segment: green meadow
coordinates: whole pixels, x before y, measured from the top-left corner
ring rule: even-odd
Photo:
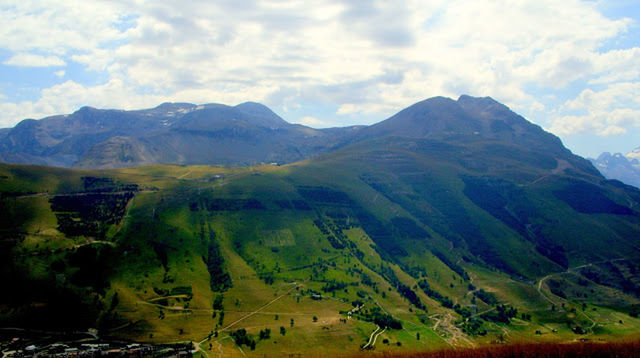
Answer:
[[[509,162],[484,162],[470,154],[465,162],[451,161],[452,148],[428,148],[429,143],[416,143],[407,150],[406,143],[389,137],[381,143],[358,144],[314,160],[283,166],[234,167],[161,165],[105,171],[79,171],[32,166],[0,165],[1,269],[7,288],[0,303],[1,325],[60,330],[98,329],[100,336],[147,342],[194,342],[201,356],[280,356],[288,354],[319,356],[349,354],[364,348],[379,352],[400,352],[524,342],[616,341],[637,337],[640,330],[637,265],[638,221],[635,217],[578,209],[562,190],[576,178],[565,174],[537,180],[547,174],[517,150]],[[613,188],[605,193],[617,203],[626,195]],[[502,204],[483,204],[486,195],[506,201]],[[481,154],[484,146],[476,143],[472,148]]]

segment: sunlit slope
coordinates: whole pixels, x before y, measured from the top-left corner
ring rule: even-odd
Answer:
[[[563,341],[586,337],[611,339],[636,335],[640,321],[629,316],[638,304],[637,249],[639,237],[638,192],[616,182],[609,182],[561,156],[489,138],[430,139],[394,136],[364,140],[313,160],[288,165],[235,168],[155,166],[108,171],[81,171],[6,165],[0,167],[2,200],[2,276],[11,288],[2,298],[0,316],[4,325],[56,329],[98,329],[101,335],[162,342],[192,340],[210,354],[264,354],[355,351],[375,338],[375,350],[431,349],[448,345],[471,346],[497,340],[526,341]]]
[[[464,139],[445,142],[434,140],[390,137],[360,143],[304,164],[293,165],[291,177],[314,180],[318,183],[331,183],[349,193],[360,206],[373,213],[387,225],[387,230],[370,234],[381,247],[388,245],[388,253],[398,246],[396,258],[401,260],[417,244],[436,244],[440,238],[450,242],[459,254],[510,273],[532,278],[547,272],[595,261],[637,255],[639,222],[638,204],[640,191],[586,172],[562,159],[537,151],[496,141]],[[408,237],[401,232],[415,225],[407,223],[406,218],[413,219],[424,232]]]

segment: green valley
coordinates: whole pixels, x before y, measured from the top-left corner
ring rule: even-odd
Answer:
[[[553,136],[505,114],[491,103],[494,118],[504,118],[501,125],[478,118],[467,119],[479,125],[469,133],[455,132],[456,128],[429,131],[413,137],[410,126],[384,136],[374,126],[358,131],[359,138],[321,156],[281,166],[194,166],[160,165],[108,170],[86,170],[0,164],[1,271],[5,289],[0,301],[0,326],[77,331],[96,329],[100,336],[143,342],[193,342],[201,356],[347,355],[362,350],[397,352],[483,346],[494,343],[609,341],[637,338],[640,327],[640,190],[604,178],[585,160],[570,153]],[[525,128],[529,143],[516,138]],[[421,106],[420,115],[429,117]]]

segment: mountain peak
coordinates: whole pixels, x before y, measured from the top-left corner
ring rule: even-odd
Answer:
[[[487,96],[483,97],[474,97],[466,94],[462,94],[458,99],[457,102],[460,103],[481,103],[487,105],[496,104],[503,105],[491,97]]]
[[[627,184],[640,187],[640,167],[636,158],[628,155],[626,156],[621,153],[614,153],[604,152],[597,157],[597,159],[591,161],[606,178],[619,180]]]
[[[165,102],[152,109],[156,110],[169,111],[170,111],[178,109],[187,108],[191,108],[196,107],[196,105],[191,103],[181,102]]]
[[[554,137],[535,125],[513,112],[506,106],[489,97],[473,97],[466,95],[461,95],[457,101],[446,97],[434,97],[419,102],[412,105],[386,120],[371,127],[371,131],[381,135],[390,135],[416,137],[443,138],[454,135],[479,136],[495,139],[507,140],[516,144],[515,137],[528,137],[544,135]]]
[[[416,103],[402,110],[388,119],[371,126],[362,131],[362,135],[370,137],[395,136],[418,137],[432,137],[461,133],[471,134],[478,130],[477,125],[470,116],[466,114],[458,103],[450,98],[444,97],[432,97]]]
[[[290,124],[279,116],[268,107],[260,103],[254,102],[244,102],[233,107],[238,110],[255,119],[257,122],[266,127],[275,128],[281,128]]]
[[[610,152],[603,152],[598,156],[597,161],[607,160],[611,158],[611,156],[612,156]]]
[[[94,107],[88,106],[82,106],[77,110],[73,113],[88,113],[98,111],[98,109]]]

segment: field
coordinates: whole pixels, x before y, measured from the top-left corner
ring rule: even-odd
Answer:
[[[470,177],[473,172],[446,161],[446,149],[437,160],[404,152],[401,148],[380,153],[355,149],[336,152],[319,160],[283,166],[232,167],[163,165],[107,171],[82,171],[6,165],[0,166],[2,225],[2,276],[10,290],[0,303],[0,324],[66,330],[98,329],[100,336],[147,342],[194,342],[201,356],[343,355],[373,352],[395,354],[511,343],[580,342],[613,341],[637,337],[640,330],[636,243],[623,232],[637,230],[638,222],[614,213],[576,213],[572,205],[580,205],[560,190],[566,178],[528,186],[519,185],[538,175],[534,167],[514,183]],[[434,353],[433,357],[486,356],[483,349],[469,353]],[[600,239],[615,232],[622,239],[607,243],[606,256]],[[486,204],[486,192],[506,202],[500,205]],[[553,219],[567,221],[567,227],[547,224]],[[578,252],[572,245],[579,234],[583,249]],[[621,210],[602,198],[605,208]],[[525,207],[507,202],[514,197]],[[555,190],[559,196],[544,195]],[[606,227],[616,222],[615,230]]]

